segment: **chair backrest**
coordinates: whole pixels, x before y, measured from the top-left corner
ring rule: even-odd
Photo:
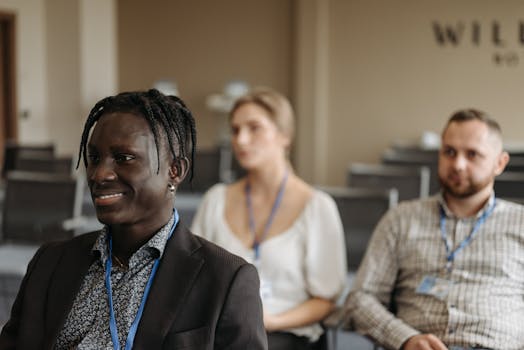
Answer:
[[[440,185],[438,175],[438,161],[439,155],[438,150],[434,150],[421,152],[404,151],[396,149],[390,148],[384,151],[382,155],[382,163],[384,164],[402,166],[427,166],[430,170],[430,178],[429,193],[433,194],[439,191]]]
[[[78,216],[81,208],[78,198],[77,180],[69,176],[57,174],[15,171],[10,171],[7,175],[5,197],[3,207],[3,218],[2,222],[3,240],[7,242],[18,243],[41,243],[47,241],[69,238],[73,235],[73,231],[64,229],[63,225],[64,221]]]
[[[59,157],[49,156],[37,156],[39,157],[20,155],[15,161],[14,170],[27,171],[45,172],[59,174],[64,174],[68,175],[72,173],[73,165],[73,158],[70,156]]]
[[[208,190],[212,186],[220,181],[220,172],[221,150],[218,148],[204,149],[200,149],[195,153],[194,170],[194,174],[191,185],[189,182],[189,175],[180,185],[177,192],[189,192],[202,193]]]
[[[20,245],[2,244],[0,247],[0,328],[9,318],[11,308],[20,286],[23,277],[27,269],[27,266],[30,260],[38,249],[38,245]]]
[[[175,206],[180,216],[180,220],[185,226],[190,227],[199,205],[203,198],[203,194],[199,193],[177,193],[175,200]]]
[[[429,196],[430,174],[430,169],[426,166],[399,166],[378,164],[353,163],[349,166],[348,173],[348,186],[355,187],[378,188],[383,189],[396,188],[398,191],[399,201],[410,199],[425,197]]]
[[[396,205],[398,201],[398,191],[394,189],[360,188],[346,187],[322,187],[321,189],[331,195],[336,202],[344,228],[345,235],[348,271],[356,271],[365,252],[368,242],[375,227],[378,222],[388,209]]]
[[[524,172],[510,171],[504,171],[503,173],[495,178],[494,187],[495,194],[497,197],[517,202],[524,204]]]
[[[4,153],[4,162],[2,172],[3,177],[5,177],[8,171],[15,170],[16,162],[18,158],[23,157],[35,158],[44,157],[53,157],[54,155],[55,149],[53,144],[31,145],[23,145],[16,143],[12,142],[8,142],[5,146]]]
[[[8,274],[0,272],[0,328],[9,320],[11,308],[16,296],[22,280],[24,274],[20,275]]]
[[[512,155],[511,153],[509,162],[506,167],[506,171],[514,172],[524,172],[524,155],[520,154]]]

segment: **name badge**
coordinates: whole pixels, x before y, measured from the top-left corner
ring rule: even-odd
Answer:
[[[261,279],[260,282],[260,296],[262,301],[266,301],[270,299],[271,298],[273,294],[272,289],[272,285],[270,281],[263,279]]]
[[[416,290],[417,294],[428,295],[433,296],[441,300],[445,299],[449,293],[450,288],[453,283],[452,281],[447,279],[436,277],[437,276],[426,275],[422,280]]]

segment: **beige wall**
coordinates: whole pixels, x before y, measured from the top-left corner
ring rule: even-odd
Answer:
[[[297,119],[297,133],[295,145],[294,162],[297,173],[307,181],[318,184],[327,177],[328,164],[326,155],[328,151],[327,147],[329,119],[329,56],[330,52],[329,27],[330,17],[328,0],[320,0],[316,1],[296,1],[294,46],[295,58],[292,67],[294,75],[294,102]]]
[[[290,95],[291,81],[293,10],[291,0],[267,0],[259,1],[229,0],[218,1],[198,0],[189,1],[139,0],[120,0],[118,4],[119,86],[121,90],[146,89],[152,87],[155,81],[165,79],[176,81],[180,94],[194,113],[197,123],[199,146],[210,146],[219,141],[217,130],[224,125],[225,117],[207,110],[205,100],[208,95],[221,92],[226,82],[236,79],[244,80],[252,85],[268,85]]]
[[[177,80],[183,98],[187,100],[197,116],[201,146],[216,143],[217,116],[205,109],[204,100],[208,94],[219,91],[227,79],[242,78],[253,84],[267,84],[283,91],[291,97],[297,110],[298,130],[294,159],[298,173],[311,182],[322,184],[344,184],[346,166],[353,161],[379,161],[382,150],[397,139],[417,140],[425,130],[438,132],[451,112],[459,108],[474,107],[485,109],[500,120],[508,140],[520,140],[523,120],[520,116],[524,58],[518,38],[519,13],[523,13],[524,3],[516,0],[500,4],[491,0],[451,1],[318,0],[274,1],[251,2],[248,11],[242,1],[223,1],[218,4],[200,1],[190,3],[157,1],[160,7],[148,2],[127,0],[119,9],[119,57],[120,87],[126,89],[147,88],[157,79],[165,78]],[[456,47],[438,46],[432,29],[432,21],[448,24],[477,21],[481,24],[481,41],[477,47],[471,43],[471,28],[465,27],[464,42]],[[518,53],[522,62],[515,66],[493,64],[494,52],[506,54]],[[501,36],[507,42],[504,48],[496,48],[491,40],[490,25],[493,20],[501,24]]]
[[[524,2],[516,0],[500,2],[488,0],[456,1],[434,1],[406,0],[391,2],[380,0],[331,0],[330,5],[330,44],[329,107],[328,172],[325,182],[343,184],[346,164],[351,161],[377,161],[382,149],[395,139],[416,139],[425,130],[439,131],[451,112],[464,107],[474,107],[485,109],[500,121],[507,140],[522,140],[524,136],[523,100],[524,74],[524,46],[517,41],[519,20],[524,20]],[[477,48],[471,41],[471,28],[465,28],[463,43],[455,47],[450,46],[442,47],[436,44],[431,24],[435,20],[444,23],[454,24],[461,20],[467,24],[475,20],[481,23],[481,41]],[[519,54],[520,64],[513,66],[493,64],[494,52]],[[501,36],[506,42],[504,47],[495,47],[491,40],[490,26],[493,20],[501,23]]]
[[[74,145],[78,143],[79,136],[81,131],[79,126],[80,104],[80,69],[79,46],[79,10],[77,1],[61,0],[47,0],[45,11],[46,16],[47,52],[47,60],[46,71],[48,75],[47,84],[48,103],[47,118],[49,129],[50,139],[54,142],[59,153],[74,154]]]
[[[114,0],[79,0],[79,22],[80,78],[81,114],[80,118],[83,123],[90,110],[99,99],[117,93],[117,45],[116,4]]]
[[[88,109],[100,98],[116,92],[116,35],[114,5],[114,0],[0,0],[0,9],[8,10],[16,13],[17,75],[19,118],[19,141],[23,143],[41,143],[54,142],[59,154],[76,154],[82,127]]]
[[[225,117],[209,111],[204,102],[207,95],[221,91],[225,83],[232,79],[243,79],[254,85],[270,85],[289,95],[296,107],[298,123],[294,159],[298,173],[312,183],[327,184],[343,184],[347,165],[353,161],[378,161],[383,148],[396,139],[416,140],[424,130],[439,131],[447,117],[456,109],[471,106],[485,109],[501,121],[507,140],[521,142],[524,120],[521,116],[524,66],[524,46],[518,40],[519,21],[524,19],[524,1],[467,0],[457,1],[402,0],[391,2],[384,0],[266,0],[246,2],[241,0],[207,1],[117,0],[0,0],[0,8],[18,12],[17,40],[19,108],[28,112],[29,118],[20,121],[20,137],[22,141],[56,141],[63,153],[76,150],[81,125],[87,111],[98,98],[122,90],[149,88],[157,79],[172,79],[178,83],[181,95],[196,114],[201,146],[209,146],[216,142]],[[455,47],[437,45],[431,26],[433,21],[448,24],[480,22],[481,40],[477,47],[471,43],[471,27],[465,27],[466,40]],[[500,34],[506,45],[498,48],[490,39],[490,25],[494,20],[501,25]],[[493,60],[494,53],[517,56],[519,60],[496,65]]]
[[[19,124],[18,128],[19,138],[22,142],[47,142],[49,138],[49,130],[46,119],[47,111],[47,94],[46,83],[47,79],[46,64],[46,46],[44,0],[0,0],[0,9],[6,10],[16,14],[16,63],[17,93],[19,113]]]
[[[84,121],[91,108],[99,99],[116,92],[116,32],[114,7],[114,2],[106,0],[46,0],[47,62],[48,84],[48,124],[50,128],[50,138],[56,145],[59,153],[76,155]]]

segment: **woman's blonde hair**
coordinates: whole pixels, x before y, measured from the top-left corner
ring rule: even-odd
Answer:
[[[257,87],[236,100],[229,114],[231,119],[236,110],[243,105],[249,103],[253,103],[267,111],[270,119],[274,122],[278,129],[292,141],[294,136],[294,114],[293,109],[288,99],[282,94],[269,88],[263,87]]]

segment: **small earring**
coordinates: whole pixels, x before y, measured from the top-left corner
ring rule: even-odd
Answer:
[[[174,185],[170,183],[169,185],[168,183],[168,190],[172,193],[174,193],[176,189],[175,185]]]

